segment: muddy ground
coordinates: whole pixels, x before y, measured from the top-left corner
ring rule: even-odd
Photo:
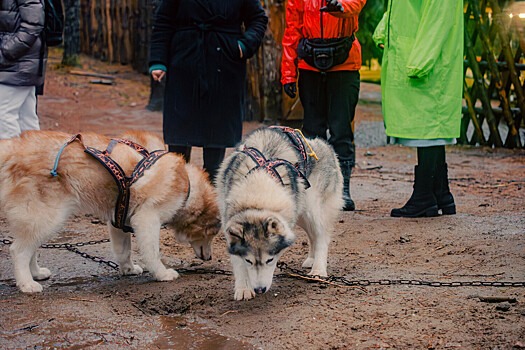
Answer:
[[[41,294],[23,295],[15,288],[8,245],[0,243],[0,348],[71,349],[97,348],[178,349],[510,349],[525,348],[525,287],[381,285],[353,286],[312,282],[285,274],[290,270],[279,272],[270,291],[254,300],[239,302],[233,301],[233,282],[223,237],[214,240],[214,259],[207,263],[194,258],[192,248],[176,242],[169,231],[163,229],[161,249],[166,265],[183,270],[180,278],[173,282],[154,282],[148,273],[137,277],[120,277],[114,269],[64,249],[40,249],[40,262],[54,272]],[[333,231],[329,257],[329,274],[349,280],[377,281],[421,280],[437,282],[525,281],[525,151],[454,146],[447,149],[451,186],[458,208],[458,215],[419,219],[389,218],[391,208],[402,205],[410,195],[415,153],[413,149],[384,145],[383,137],[376,143],[365,138],[357,147],[357,166],[352,179],[352,192],[358,211],[342,213]],[[83,57],[83,69],[115,75],[114,85],[91,84],[97,78],[68,74],[68,69],[57,68],[57,57],[51,60],[45,95],[38,100],[42,128],[72,132],[95,131],[114,136],[127,129],[145,129],[161,133],[161,113],[145,111],[148,98],[149,78],[131,71],[129,67],[106,65]],[[95,241],[107,238],[106,227],[93,217],[76,216],[53,242],[68,243]],[[357,119],[357,132],[367,136],[367,129],[381,125],[378,86],[363,84]],[[298,239],[281,261],[298,270],[307,253],[307,241],[304,232],[298,231]],[[79,251],[108,260],[112,258],[109,242],[77,247]],[[5,221],[0,219],[0,239],[11,239]],[[493,303],[481,301],[480,297],[503,297],[510,301]],[[245,130],[257,127],[256,123],[248,123]],[[193,161],[200,162],[197,151]]]

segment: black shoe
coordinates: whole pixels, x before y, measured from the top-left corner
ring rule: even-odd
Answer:
[[[433,180],[432,174],[423,174],[422,169],[417,166],[415,168],[415,173],[414,190],[408,202],[401,208],[392,209],[391,214],[392,217],[405,217],[409,218],[424,217],[434,217],[439,215],[437,202],[432,190]]]

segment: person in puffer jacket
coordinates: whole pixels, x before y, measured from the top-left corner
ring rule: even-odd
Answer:
[[[281,82],[285,93],[292,98],[296,98],[297,90],[304,110],[302,133],[308,137],[320,137],[328,140],[338,155],[344,181],[344,211],[355,211],[355,205],[350,195],[350,179],[352,169],[355,165],[355,150],[353,128],[352,124],[359,95],[361,59],[361,47],[355,35],[358,28],[358,17],[367,0],[288,0],[286,11],[286,27],[282,42]],[[298,48],[304,39],[320,39],[349,38],[353,40],[348,56],[343,62],[328,69],[320,69],[308,63],[298,53]]]
[[[0,0],[0,140],[19,136],[23,130],[36,130],[40,128],[37,113],[36,87],[42,86],[44,82],[45,68],[47,57],[47,50],[41,36],[44,26],[44,6],[42,0]]]

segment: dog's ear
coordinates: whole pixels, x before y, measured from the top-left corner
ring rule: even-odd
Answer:
[[[226,229],[226,231],[228,238],[228,252],[232,255],[240,256],[241,257],[246,256],[249,250],[249,248],[244,236],[243,226],[239,223],[235,223]]]
[[[284,229],[284,227],[282,223],[278,218],[274,216],[270,216],[265,220],[264,225],[264,230],[266,237],[270,236],[279,234],[279,235],[283,233]]]
[[[234,222],[227,228],[225,232],[229,237],[228,237],[230,242],[238,240],[239,241],[244,241],[244,233],[243,226],[239,223]]]

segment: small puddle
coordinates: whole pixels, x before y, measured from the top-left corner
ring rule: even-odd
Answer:
[[[164,349],[206,350],[254,350],[258,348],[250,344],[229,338],[214,331],[201,324],[189,321],[181,317],[176,317],[160,316],[159,319],[162,326],[157,339],[153,344],[153,348]]]

